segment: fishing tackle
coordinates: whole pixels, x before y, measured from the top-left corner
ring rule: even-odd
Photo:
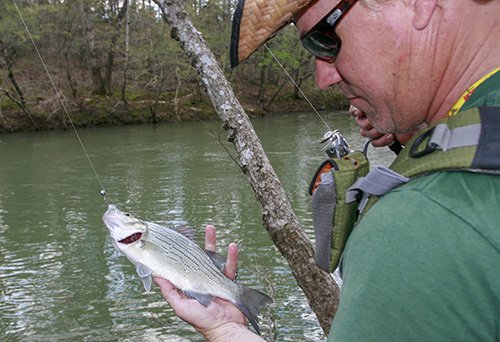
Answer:
[[[330,130],[326,132],[320,142],[321,144],[326,143],[326,144],[321,151],[326,153],[330,158],[334,158],[341,159],[347,155],[352,152],[348,143],[344,136],[340,133],[338,129],[333,131]]]
[[[340,133],[338,129],[332,130],[328,124],[311,102],[295,81],[287,71],[276,56],[268,46],[265,43],[264,46],[271,55],[276,62],[294,85],[306,101],[310,106],[314,112],[324,124],[328,130],[323,136],[320,142],[321,143],[329,142],[325,146],[321,151],[325,151],[330,158],[336,157],[336,158],[340,159],[352,152],[347,141],[344,136]]]

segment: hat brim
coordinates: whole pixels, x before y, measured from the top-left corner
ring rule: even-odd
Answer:
[[[256,50],[270,39],[285,26],[293,21],[296,15],[314,0],[277,0],[273,1],[265,0],[239,0],[233,16],[230,51],[230,63],[233,68],[246,59]]]

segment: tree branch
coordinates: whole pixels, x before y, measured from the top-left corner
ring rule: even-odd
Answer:
[[[188,15],[180,4],[181,0],[153,0],[158,6],[165,21],[170,25],[172,37],[177,40],[198,73],[215,109],[228,133],[228,140],[234,144],[243,171],[247,177],[256,196],[262,207],[263,222],[270,236],[280,252],[287,260],[298,283],[304,292],[312,309],[318,317],[321,327],[327,333],[338,304],[338,286],[330,275],[322,270],[315,264],[313,247],[300,225],[281,184],[267,157],[263,148],[246,114],[241,106],[213,55],[200,33],[194,27]]]

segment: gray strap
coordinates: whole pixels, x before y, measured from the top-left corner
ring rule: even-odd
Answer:
[[[350,203],[357,200],[362,192],[362,197],[358,209],[361,213],[362,212],[368,200],[370,195],[380,196],[386,193],[395,187],[396,187],[409,181],[409,178],[405,177],[394,171],[384,166],[378,165],[372,168],[368,174],[364,177],[359,178],[352,186],[348,188],[346,195],[346,202]]]
[[[433,144],[438,146],[441,150],[445,151],[459,147],[474,146],[478,144],[481,131],[481,124],[474,124],[466,126],[455,128],[450,130],[446,124],[438,124],[434,129],[431,136],[429,141],[429,145]]]
[[[332,223],[336,207],[336,195],[333,176],[331,172],[322,174],[321,178],[321,182],[315,191],[312,197],[312,210],[313,222],[315,233],[315,244],[316,248],[315,253],[315,260],[317,265],[328,273],[331,256]]]

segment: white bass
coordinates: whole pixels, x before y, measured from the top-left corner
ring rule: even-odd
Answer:
[[[204,251],[193,241],[194,231],[182,228],[172,229],[150,222],[141,220],[121,211],[114,205],[110,205],[102,218],[109,231],[116,249],[123,253],[136,267],[136,271],[141,278],[147,292],[152,288],[152,276],[159,276],[170,281],[188,297],[195,299],[207,307],[215,297],[227,300],[234,304],[247,318],[259,334],[260,332],[257,315],[262,307],[274,301],[264,293],[242,286],[226,277],[216,264],[220,262],[217,254]]]

